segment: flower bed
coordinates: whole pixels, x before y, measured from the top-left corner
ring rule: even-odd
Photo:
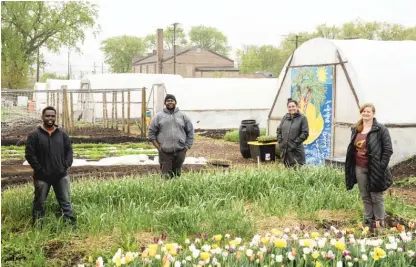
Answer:
[[[355,229],[339,229],[332,227],[323,233],[315,232],[308,233],[297,227],[293,229],[287,228],[282,231],[274,229],[264,235],[255,235],[251,241],[247,242],[238,237],[233,237],[228,234],[224,235],[216,235],[210,238],[206,235],[199,234],[194,240],[185,239],[182,245],[175,243],[165,243],[167,236],[163,234],[161,238],[155,238],[154,243],[142,247],[141,252],[129,252],[123,253],[120,248],[113,257],[105,262],[101,256],[94,263],[92,257],[85,266],[170,266],[178,267],[183,266],[334,266],[338,267],[347,266],[415,266],[416,262],[415,252],[416,248],[415,232],[415,221],[410,221],[407,227],[400,225],[390,229],[375,229],[380,231],[379,236],[371,238],[368,227],[359,226]]]

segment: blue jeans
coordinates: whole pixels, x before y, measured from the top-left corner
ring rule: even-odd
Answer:
[[[33,222],[40,218],[44,217],[45,213],[45,203],[52,185],[54,191],[62,213],[65,221],[75,222],[71,205],[70,200],[70,181],[68,175],[52,183],[50,183],[40,180],[34,180],[34,185],[35,189],[34,192],[34,196],[32,216]]]

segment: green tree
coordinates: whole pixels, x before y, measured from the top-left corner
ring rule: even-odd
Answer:
[[[22,86],[25,82],[29,71],[36,58],[37,51],[40,47],[44,47],[53,52],[58,52],[61,47],[65,46],[73,48],[80,53],[79,43],[84,41],[85,37],[85,30],[93,29],[96,34],[98,29],[95,22],[98,16],[98,11],[97,6],[86,2],[78,2],[74,1],[66,2],[22,2],[2,1],[1,19],[2,35],[2,85],[11,88],[16,88]]]
[[[61,76],[55,73],[43,73],[40,78],[40,82],[45,83],[47,79],[53,79],[62,80],[66,80],[68,78],[67,75],[63,75]]]
[[[172,26],[168,26],[163,32],[164,45],[164,49],[168,49],[169,50],[173,49],[174,31],[174,27]],[[187,43],[186,35],[182,27],[180,26],[176,26],[176,33],[175,35],[177,48],[181,48],[186,46],[188,42]],[[157,38],[156,34],[149,34],[144,38],[147,48],[148,49],[152,50],[156,50],[157,48]]]
[[[280,69],[280,62],[282,62],[281,55],[281,51],[276,47],[270,45],[260,46],[256,46],[252,45],[250,46],[246,46],[241,50],[237,50],[237,55],[241,58],[241,63],[239,67],[241,73],[254,73],[257,71],[262,71],[271,72],[278,76]]]
[[[105,63],[109,65],[112,72],[115,73],[125,73],[132,72],[132,57],[142,55],[145,53],[146,47],[144,40],[141,38],[133,36],[123,35],[124,36],[112,37],[105,40],[101,42],[101,49],[105,56]]]
[[[222,55],[227,56],[230,50],[227,44],[228,40],[226,36],[216,28],[203,26],[193,26],[189,32],[189,37],[192,44],[200,46],[202,48],[211,50],[216,52]]]

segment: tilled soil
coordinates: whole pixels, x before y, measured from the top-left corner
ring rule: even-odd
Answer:
[[[395,179],[398,179],[412,177],[416,177],[416,155],[394,166],[392,172]]]

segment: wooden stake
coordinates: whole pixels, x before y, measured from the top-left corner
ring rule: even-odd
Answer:
[[[115,118],[116,128],[118,131],[118,110],[117,106],[118,108],[117,101],[118,103],[117,98],[117,92],[114,92],[115,102]]]
[[[73,101],[73,92],[70,92],[70,130],[72,135],[75,131],[74,126],[74,118]]]
[[[146,137],[146,88],[142,88],[142,106],[141,119],[142,117],[141,123],[142,137]]]
[[[124,95],[124,91],[122,91],[122,108],[121,106],[122,110],[122,131],[124,132],[126,131],[125,126],[125,102],[124,104],[125,99]]]
[[[114,103],[115,101],[115,95],[113,91],[112,98],[112,116],[111,125],[111,129],[115,128],[114,127],[114,119],[115,115],[114,117],[115,109]]]
[[[107,111],[106,98],[106,93],[104,93],[102,94],[103,98],[103,113],[102,118],[104,126],[105,127],[107,127],[106,116]]]
[[[131,98],[131,94],[130,90],[129,89],[127,95],[128,93],[127,105],[128,103],[127,108],[127,133],[130,134],[130,114]]]

